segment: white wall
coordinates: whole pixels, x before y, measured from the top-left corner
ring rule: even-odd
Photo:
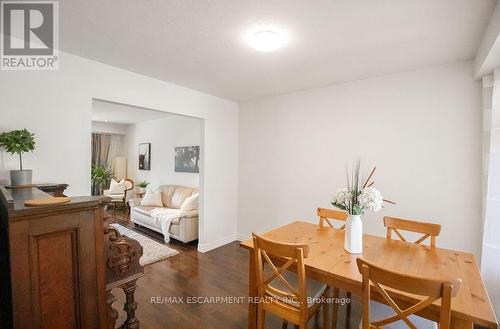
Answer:
[[[161,185],[171,184],[195,187],[199,186],[199,173],[185,173],[175,172],[175,147],[182,146],[191,146],[200,145],[202,123],[200,119],[178,116],[170,116],[162,119],[147,121],[131,125],[128,134],[126,135],[128,171],[128,175],[137,183],[145,180],[151,183],[151,188],[156,188]],[[138,170],[138,148],[139,143],[151,143],[151,170],[147,171],[142,170]]]
[[[283,95],[240,104],[239,207],[238,231],[241,239],[253,231],[262,232],[297,219],[316,221],[315,210],[318,206],[329,206],[330,197],[346,184],[345,165],[358,156],[368,165],[377,165],[376,184],[386,198],[396,201],[398,206],[390,206],[378,213],[366,215],[364,221],[366,232],[381,235],[385,232],[382,221],[384,214],[430,221],[442,224],[443,230],[438,242],[440,246],[473,252],[479,256],[481,241],[481,114],[480,84],[473,79],[473,62],[461,62],[438,67],[385,76]]]
[[[45,181],[62,182],[70,184],[68,195],[81,195],[90,194],[90,173],[91,151],[90,147],[92,98],[196,117],[203,119],[202,144],[202,173],[200,207],[201,224],[199,250],[207,250],[234,239],[236,235],[238,160],[238,104],[233,102],[79,57],[60,52],[60,71],[0,71],[0,131],[26,127],[35,133],[37,144],[35,152],[26,156],[26,167],[34,168],[34,180],[38,182]],[[16,168],[17,160],[1,151],[0,156],[0,181],[8,179],[8,170]]]
[[[104,122],[92,121],[91,126],[92,132],[95,133],[105,133],[112,134],[125,135],[127,134],[130,127],[129,126],[131,125],[106,122]]]

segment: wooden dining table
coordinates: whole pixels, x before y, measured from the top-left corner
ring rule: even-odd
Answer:
[[[356,258],[360,257],[374,264],[390,270],[421,277],[440,279],[460,278],[462,282],[458,295],[452,299],[451,310],[451,329],[472,328],[474,324],[493,329],[498,328],[498,323],[482,279],[475,257],[470,253],[428,246],[395,240],[369,235],[363,235],[363,254],[350,254],[344,250],[344,231],[307,222],[296,221],[263,234],[262,236],[275,241],[291,243],[308,243],[310,247],[309,255],[305,260],[306,272],[309,278],[349,291],[353,294],[360,296],[362,279],[356,264]],[[257,291],[253,253],[253,243],[251,239],[240,243],[241,247],[249,250],[249,297],[257,297]],[[412,305],[419,301],[421,297],[398,291],[391,291],[391,295],[400,306],[405,307]],[[438,321],[441,302],[438,301],[417,314],[434,321]],[[257,325],[257,304],[249,302],[248,329],[254,329]],[[383,302],[374,291],[373,298]]]

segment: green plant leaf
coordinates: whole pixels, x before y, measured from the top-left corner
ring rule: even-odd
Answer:
[[[16,154],[21,155],[22,153],[34,151],[35,147],[35,143],[34,134],[25,129],[21,130],[15,130],[8,132],[4,132],[0,134],[0,146],[2,146],[12,155]]]

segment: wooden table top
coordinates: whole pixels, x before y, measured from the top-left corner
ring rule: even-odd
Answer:
[[[310,246],[309,257],[305,259],[306,269],[332,279],[350,284],[361,286],[362,279],[356,264],[356,258],[360,257],[379,266],[390,270],[417,276],[440,279],[449,279],[455,277],[462,279],[462,285],[457,296],[452,301],[452,316],[471,321],[477,324],[494,329],[498,328],[497,320],[480,274],[479,268],[473,255],[469,253],[439,248],[431,248],[427,246],[369,235],[363,235],[363,254],[349,254],[344,249],[344,231],[328,228],[321,228],[316,224],[297,221],[261,235],[269,239],[284,242],[307,242]],[[253,249],[253,243],[250,239],[241,243],[241,247],[248,249]],[[401,294],[400,298],[415,301],[415,296]],[[439,302],[434,306],[439,310]]]

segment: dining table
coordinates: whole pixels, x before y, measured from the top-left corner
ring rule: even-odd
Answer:
[[[451,308],[451,329],[472,329],[474,324],[493,329],[498,329],[497,320],[475,258],[471,253],[435,247],[365,234],[363,236],[363,248],[361,254],[350,254],[344,248],[344,239],[345,231],[304,221],[296,221],[259,235],[271,240],[287,243],[307,243],[310,248],[308,257],[304,259],[307,277],[350,292],[354,295],[361,296],[362,278],[356,263],[358,257],[386,269],[414,276],[444,280],[460,278],[462,283],[457,296],[452,299]],[[249,297],[257,297],[256,274],[252,239],[240,243],[241,247],[249,250]],[[391,297],[402,307],[408,307],[420,301],[423,297],[399,291],[391,290]],[[433,321],[439,320],[440,301],[438,300],[417,314]],[[248,329],[257,328],[257,304],[249,301],[248,318]],[[371,297],[381,302],[385,301],[375,291]]]

